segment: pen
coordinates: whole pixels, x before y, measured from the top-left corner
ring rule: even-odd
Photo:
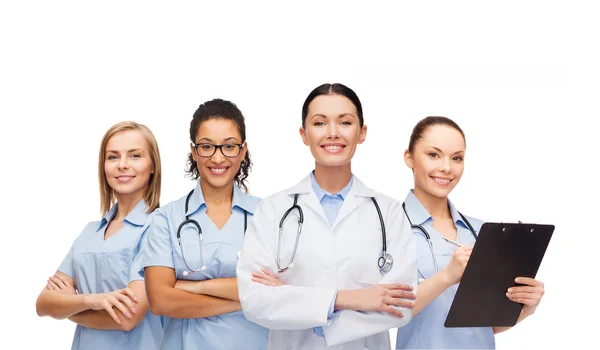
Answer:
[[[443,236],[441,237],[449,243],[456,245],[458,247],[462,247],[462,244],[459,243],[453,240],[447,238]]]

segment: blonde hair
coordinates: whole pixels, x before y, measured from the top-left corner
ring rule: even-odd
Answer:
[[[161,176],[161,163],[159,149],[156,139],[150,129],[144,125],[131,121],[123,121],[112,126],[105,134],[102,140],[99,153],[98,170],[101,211],[102,215],[105,215],[116,201],[114,190],[109,186],[104,169],[107,143],[111,137],[120,132],[131,130],[139,131],[147,142],[154,172],[150,176],[148,185],[144,193],[144,200],[148,208],[148,214],[160,206]]]

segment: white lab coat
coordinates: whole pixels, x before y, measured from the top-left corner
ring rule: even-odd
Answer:
[[[361,312],[350,310],[343,310],[329,322],[327,316],[335,290],[358,289],[378,284],[399,283],[417,286],[416,249],[410,227],[398,201],[369,189],[355,177],[351,190],[345,199],[334,224],[331,228],[322,207],[313,191],[310,175],[294,187],[267,198],[262,201],[249,224],[237,268],[238,287],[242,308],[247,319],[270,329],[269,349],[279,350],[298,349],[341,349],[345,350],[362,349],[390,349],[389,329],[403,326],[412,319],[411,309],[398,308],[404,315],[403,319],[381,312]],[[276,256],[279,232],[278,225],[285,211],[291,207],[295,193],[299,193],[298,204],[303,208],[304,222],[293,267],[278,275],[287,285],[271,287],[251,281],[251,272],[265,268],[277,273]],[[288,216],[284,228],[280,264],[284,267],[290,259],[296,237],[298,217],[297,210]],[[382,234],[376,209],[370,197],[375,197],[380,207],[385,223],[387,236],[387,252],[393,255],[394,263],[392,270],[387,273],[382,273],[377,264],[382,250]],[[313,327],[323,326],[325,338],[314,334]]]

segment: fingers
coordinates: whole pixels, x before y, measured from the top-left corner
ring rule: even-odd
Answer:
[[[271,282],[268,280],[256,277],[252,277],[251,281],[258,283],[268,286],[273,286],[272,282]]]
[[[121,324],[122,324],[119,318],[116,313],[113,309],[112,305],[105,299],[103,303],[103,309],[107,311],[107,312],[116,323],[120,325]]]
[[[134,301],[127,295],[121,294],[117,294],[115,297],[116,299],[120,301],[120,303],[124,304],[128,307],[131,312],[135,314],[136,312]],[[127,309],[126,312],[128,312]],[[128,316],[129,318],[131,317],[129,316]]]
[[[509,293],[532,293],[543,294],[544,290],[538,287],[522,286],[517,286],[515,287],[511,287],[506,291]]]
[[[390,297],[386,297],[383,302],[387,305],[400,307],[409,308],[413,308],[414,306],[414,302],[405,299],[399,298]]]
[[[544,286],[543,282],[539,281],[529,277],[519,277],[515,278],[515,280],[516,283],[522,284],[535,287],[539,287],[543,288]]]
[[[412,291],[413,289],[413,287],[409,285],[403,284],[383,284],[379,286],[381,286],[387,289],[392,290],[397,290]]]
[[[123,288],[125,289],[121,289],[120,292],[123,293],[131,298],[131,300],[135,301],[136,302],[138,301],[137,296],[136,298],[134,291],[129,288]]]
[[[62,290],[67,288],[66,287],[63,281],[58,278],[54,277],[50,277],[50,280],[57,286]]]
[[[118,298],[118,296],[108,295],[105,300],[109,302],[111,309],[113,306],[120,310],[122,314],[126,317],[130,319],[131,318],[131,314],[130,314],[128,309],[127,308]]]
[[[397,317],[402,318],[404,317],[403,313],[399,311],[393,307],[388,305],[383,305],[380,310],[380,311],[385,312],[392,315]]]
[[[276,278],[278,278],[278,276],[274,273],[266,269],[262,268],[261,267],[261,272],[269,276]]]
[[[533,301],[537,306],[541,300],[542,296],[541,294],[529,293],[507,293],[506,296],[512,301],[522,302],[519,300],[528,300]]]
[[[400,298],[413,300],[416,299],[416,294],[413,293],[408,291],[400,290],[389,290],[389,295],[394,298]]]
[[[280,280],[277,279],[273,279],[269,277],[265,278],[266,277],[255,276],[253,272],[253,274],[252,281],[255,282],[260,283],[264,285],[271,286],[279,286],[283,284]]]
[[[75,287],[71,285],[70,282],[64,275],[58,273],[53,276],[61,280],[65,286],[73,287],[73,288]]]
[[[524,297],[514,297],[508,296],[508,297],[511,301],[523,304],[529,306],[536,306],[539,304],[540,300],[541,299],[535,299]]]
[[[59,286],[52,280],[52,276],[48,281],[48,286],[49,286],[54,290],[60,291],[61,290]]]

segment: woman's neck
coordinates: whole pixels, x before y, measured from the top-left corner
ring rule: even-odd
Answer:
[[[222,187],[215,187],[211,185],[206,181],[200,180],[200,185],[205,201],[207,205],[219,205],[226,204],[231,205],[232,201],[233,193],[233,183],[227,185]]]
[[[118,204],[116,217],[115,215],[114,219],[115,221],[119,222],[123,221],[140,201],[143,197],[143,192],[126,195],[115,194],[116,199]]]
[[[350,181],[352,177],[351,164],[349,163],[341,166],[333,167],[324,166],[317,163],[315,163],[315,171],[314,175],[317,182],[322,189],[332,194],[337,193],[343,189]]]
[[[451,216],[448,204],[448,197],[436,197],[426,192],[415,186],[414,193],[415,196],[427,211],[433,219],[446,219],[451,218]]]

